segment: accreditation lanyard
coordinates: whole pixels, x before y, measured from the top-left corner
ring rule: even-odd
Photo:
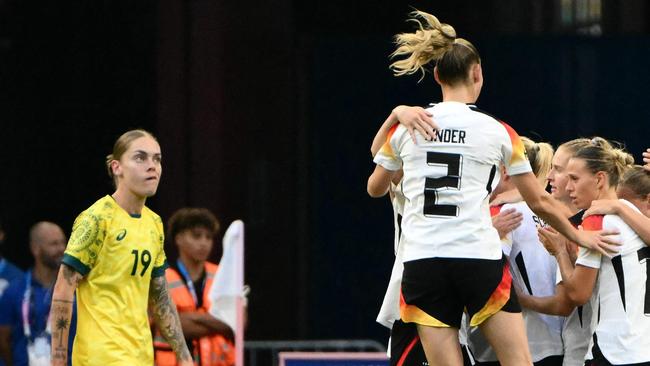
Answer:
[[[195,289],[194,284],[186,268],[179,258],[177,261],[177,266],[187,285],[189,291],[194,301],[197,308],[199,303],[197,294]],[[205,276],[201,284],[201,288],[203,291],[205,284]]]
[[[1,258],[0,261],[0,272],[1,274],[4,270],[7,264],[7,262],[5,258]]]
[[[27,339],[30,340],[31,334],[31,328],[29,324],[29,314],[30,304],[32,296],[32,287],[31,283],[32,277],[32,271],[27,271],[25,278],[25,290],[22,303],[22,318],[24,334]],[[50,317],[48,313],[46,325],[46,330],[47,334],[51,334],[50,321]],[[49,289],[44,297],[49,297]]]

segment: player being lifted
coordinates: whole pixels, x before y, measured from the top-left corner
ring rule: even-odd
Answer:
[[[421,70],[431,61],[437,62],[432,74],[442,89],[443,101],[429,109],[439,128],[429,142],[417,136],[417,146],[411,139],[405,127],[397,125],[387,134],[387,141],[375,157],[376,167],[368,181],[368,193],[372,196],[381,196],[387,193],[394,173],[403,168],[403,191],[406,198],[402,228],[404,271],[402,278],[402,293],[401,320],[416,324],[429,364],[462,364],[462,359],[458,339],[461,316],[466,307],[472,325],[480,326],[495,350],[502,365],[532,364],[520,309],[511,290],[511,279],[501,251],[500,239],[490,220],[488,198],[496,183],[497,169],[502,163],[531,209],[548,223],[580,244],[592,248],[611,248],[606,233],[577,232],[566,218],[571,214],[543,190],[532,173],[520,138],[512,128],[469,105],[477,100],[483,83],[481,60],[475,47],[466,40],[458,38],[453,28],[427,13],[416,11],[415,16],[420,27],[416,32],[398,35],[395,55],[405,57],[392,65],[397,75],[411,74]]]

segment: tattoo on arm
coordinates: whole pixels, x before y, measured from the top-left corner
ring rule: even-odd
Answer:
[[[61,272],[68,285],[73,286],[76,288],[81,280],[83,279],[83,276],[79,273],[65,264],[61,264]]]
[[[191,361],[192,359],[185,341],[180,321],[175,304],[171,300],[168,290],[166,280],[164,276],[152,277],[149,292],[149,302],[154,318],[157,327],[175,352],[178,360],[187,361]]]
[[[68,340],[74,300],[74,292],[79,283],[83,278],[83,276],[64,264],[60,268],[58,277],[54,288],[50,314],[52,332],[51,355],[52,365],[63,365],[67,364],[68,350]]]
[[[52,359],[55,361],[61,361],[66,362],[68,353],[68,344],[69,328],[73,305],[72,301],[57,299],[53,299],[52,302],[51,315],[53,332],[52,333]]]

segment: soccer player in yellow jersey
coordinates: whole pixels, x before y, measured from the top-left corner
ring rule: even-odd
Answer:
[[[72,360],[74,365],[153,365],[153,349],[147,309],[149,305],[158,328],[174,350],[180,366],[194,365],[183,335],[176,307],[170,299],[164,273],[167,266],[163,245],[163,229],[160,217],[145,206],[145,200],[156,192],[161,174],[161,152],[159,144],[151,134],[143,130],[133,130],[125,133],[116,141],[112,154],[107,157],[107,169],[116,186],[115,192],[100,199],[77,217],[54,288],[50,318],[52,333],[52,365],[65,365],[67,361],[67,342],[75,288],[77,292],[77,331],[73,347]]]

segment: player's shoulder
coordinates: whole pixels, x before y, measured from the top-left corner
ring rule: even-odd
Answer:
[[[485,127],[493,129],[499,132],[505,132],[509,135],[513,133],[514,129],[503,119],[495,115],[477,107],[474,105],[469,105],[469,109],[473,112],[475,117],[481,119],[486,123]]]
[[[389,140],[393,141],[398,140],[403,137],[408,135],[408,130],[404,125],[400,123],[396,123],[396,124],[392,126],[388,133],[387,140]]]
[[[142,217],[145,218],[150,221],[157,225],[159,225],[162,227],[163,224],[162,219],[159,215],[152,210],[146,206],[144,206],[142,212]]]
[[[529,212],[532,213],[532,211],[526,202],[522,200],[514,203],[509,203],[510,207],[514,208],[523,213]]]
[[[74,223],[79,223],[87,221],[91,221],[98,225],[102,225],[111,220],[114,212],[118,207],[117,203],[109,194],[99,199],[86,209],[80,213]]]
[[[526,201],[520,201],[518,202],[502,204],[501,212],[510,209],[514,209],[518,212],[523,213],[525,213],[529,211],[528,207],[525,202]]]
[[[592,215],[583,219],[581,225],[583,229],[583,230],[590,231],[595,231],[602,230],[603,228],[604,219],[605,215]]]
[[[626,232],[635,236],[636,236],[636,232],[618,215],[605,215],[602,219],[602,225],[604,229],[615,229],[622,233]],[[626,205],[634,211],[640,214],[642,213],[639,210],[635,205],[628,201],[623,199],[618,199],[622,204]]]
[[[102,214],[111,212],[115,211],[118,207],[118,205],[114,198],[108,195],[102,197],[96,201],[84,211],[82,213]]]
[[[504,204],[500,204],[502,205],[492,206],[490,206],[490,216],[493,217],[499,215],[502,210],[503,210]]]
[[[477,107],[476,105],[471,104],[467,106],[471,112],[478,117],[495,124],[496,127],[496,125],[500,125],[504,123],[502,119],[493,114],[486,111]]]

